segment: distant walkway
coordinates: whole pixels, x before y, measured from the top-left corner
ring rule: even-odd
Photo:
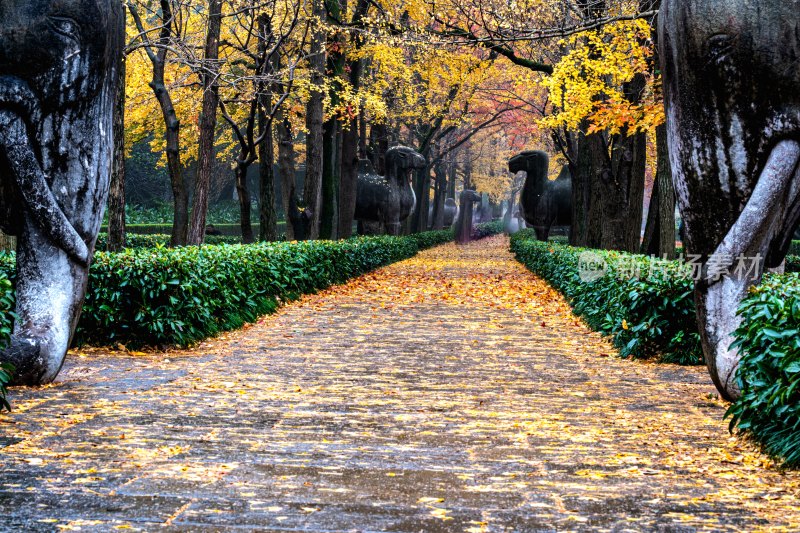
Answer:
[[[93,351],[72,355],[57,384],[42,389],[12,390],[13,415],[0,415],[0,531],[55,530],[110,531],[114,528],[168,531],[481,531],[596,530],[732,531],[800,527],[799,474],[780,475],[763,457],[729,436],[705,370],[620,361],[607,343],[576,320],[560,297],[514,261],[502,236],[465,247],[444,246],[291,305],[258,324],[201,345],[196,351],[144,355]]]

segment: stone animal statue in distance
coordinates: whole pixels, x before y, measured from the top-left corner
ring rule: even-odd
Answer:
[[[381,225],[384,232],[390,235],[400,235],[403,221],[407,219],[416,206],[416,199],[411,182],[413,170],[425,169],[427,163],[424,157],[413,149],[401,145],[388,149],[385,155],[386,176],[378,175],[368,160],[360,160],[357,182],[355,220],[359,221],[361,227]]]
[[[38,384],[52,381],[61,368],[82,308],[88,277],[88,270],[107,197],[113,154],[113,115],[124,36],[123,4],[115,0],[0,0],[0,225],[5,233],[17,236],[16,321],[10,345],[0,353],[0,361],[12,363],[16,367],[15,384]]]
[[[527,224],[533,227],[539,241],[547,241],[552,227],[557,226],[571,226],[572,220],[572,180],[568,167],[564,167],[556,180],[549,180],[549,156],[543,151],[527,151],[519,154],[509,160],[509,172],[516,173],[522,171],[527,172],[519,203],[520,211]]]
[[[674,182],[685,227],[685,245],[688,253],[701,255],[704,273],[694,286],[697,316],[706,363],[716,387],[726,399],[736,399],[740,394],[736,376],[740,355],[732,346],[733,333],[741,323],[735,312],[751,286],[760,281],[765,268],[776,268],[783,261],[800,218],[800,32],[800,0],[663,0],[659,16],[659,42],[664,84],[669,148]]]
[[[458,217],[455,224],[455,241],[459,244],[467,244],[471,241],[474,216],[474,205],[482,201],[482,196],[474,190],[468,189],[462,191],[459,196],[460,202]]]

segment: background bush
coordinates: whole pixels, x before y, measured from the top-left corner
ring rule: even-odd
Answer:
[[[761,443],[768,454],[781,459],[790,467],[800,467],[800,381],[800,275],[791,274],[784,276],[768,275],[761,285],[753,289],[750,296],[742,302],[739,311],[743,324],[735,333],[735,345],[744,353],[736,376],[743,396],[730,407],[731,426],[752,436]]]
[[[504,232],[504,229],[502,220],[497,220],[495,221],[477,224],[472,231],[471,237],[473,240],[477,240],[491,236],[500,234]]]
[[[168,246],[170,242],[170,235],[166,234],[144,234],[126,233],[126,248],[154,248],[158,246]],[[207,235],[204,240],[205,244],[211,245],[224,244],[240,244],[242,239],[238,236],[231,236],[223,235],[219,236]],[[98,251],[103,251],[107,248],[108,238],[107,233],[99,233],[95,248]]]
[[[606,275],[590,282],[581,281],[579,274],[579,255],[586,250],[552,242],[538,242],[532,230],[524,230],[511,237],[512,251],[525,266],[544,279],[565,296],[573,307],[575,314],[582,317],[590,327],[611,337],[622,357],[643,358],[658,357],[660,361],[689,365],[702,364],[703,360],[692,293],[693,283],[678,262],[659,262],[658,267],[650,271],[650,258],[610,251],[591,250],[609,265]],[[640,274],[629,277],[630,272],[621,272],[629,269]]]

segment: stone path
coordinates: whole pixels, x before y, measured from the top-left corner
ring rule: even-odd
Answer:
[[[0,417],[0,531],[103,530],[123,529],[170,531],[518,531],[597,530],[729,531],[799,528],[798,473],[782,474],[748,445],[730,437],[722,418],[726,406],[715,398],[704,370],[620,361],[607,343],[576,320],[560,297],[512,259],[502,236],[465,247],[445,246],[291,305],[255,325],[204,344],[192,351],[151,354],[99,351],[74,353],[56,385],[35,389],[15,389],[10,397],[16,411]]]

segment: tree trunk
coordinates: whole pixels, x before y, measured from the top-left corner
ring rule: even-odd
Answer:
[[[337,165],[337,154],[340,148],[337,141],[339,123],[337,118],[331,117],[323,124],[323,164],[322,187],[322,206],[319,238],[329,240],[337,238],[338,222],[338,205],[339,165]]]
[[[348,129],[343,131],[341,152],[342,156],[339,195],[339,221],[338,236],[343,239],[351,237],[356,203],[358,160],[358,145],[359,141],[358,120],[353,118]]]
[[[217,120],[218,92],[218,73],[219,45],[221,26],[221,0],[208,0],[208,19],[204,59],[202,67],[203,104],[199,124],[199,137],[198,160],[194,191],[193,205],[187,240],[189,244],[198,245],[203,243],[205,235],[206,219],[208,207],[208,198],[214,159],[214,144]]]
[[[264,137],[259,146],[259,220],[260,224],[259,231],[259,241],[278,241],[277,226],[277,220],[275,208],[274,151],[273,137],[270,130]],[[259,106],[259,130],[263,132],[272,128],[265,114],[264,109],[272,109],[272,96],[267,96],[263,107]]]
[[[642,245],[642,253],[669,259],[674,259],[676,254],[675,243],[675,193],[672,180],[666,136],[666,125],[657,127],[656,133],[657,155],[657,167],[644,238]]]
[[[173,224],[170,245],[175,246],[185,245],[187,239],[188,219],[188,197],[183,177],[180,156],[180,122],[177,117],[172,99],[165,83],[165,69],[172,39],[177,37],[173,35],[174,19],[170,0],[160,0],[161,26],[155,48],[149,45],[144,47],[153,66],[153,75],[149,84],[159,104],[165,124],[165,147],[168,173],[170,177],[174,209]],[[145,35],[144,28],[137,10],[133,5],[129,5],[129,9],[141,33]]]
[[[418,233],[426,231],[428,227],[428,214],[430,203],[430,166],[426,165],[424,169],[419,169],[414,172],[414,179],[416,199],[416,211],[412,213],[413,219],[411,230],[412,233]]]
[[[326,19],[326,12],[323,0],[314,0],[314,6],[315,26],[312,33],[309,59],[310,75],[310,97],[307,105],[306,122],[306,127],[308,131],[306,155],[306,172],[303,199],[305,211],[304,215],[308,222],[308,231],[305,239],[317,239],[319,235],[322,203],[323,157],[324,82],[326,59],[325,55],[326,37],[325,32],[321,25]]]
[[[236,165],[235,172],[236,184],[240,208],[240,222],[242,237],[242,243],[249,244],[254,242],[254,238],[251,221],[251,198],[247,183],[247,176],[250,164],[248,158],[242,156]]]
[[[444,161],[439,161],[434,167],[435,181],[434,204],[433,223],[432,230],[440,230],[444,228],[445,215],[444,210],[447,188],[447,173]]]
[[[108,198],[108,231],[107,250],[113,252],[122,250],[125,246],[125,133],[125,127],[124,123],[126,96],[126,65],[125,56],[123,55],[119,73],[120,79],[118,83],[117,101],[114,119],[114,158]]]
[[[282,203],[287,222],[291,221],[292,216],[297,214],[291,212],[292,207],[297,210],[296,194],[296,175],[293,139],[291,126],[282,109],[276,114],[275,120],[278,145],[278,169],[281,182]],[[292,241],[296,239],[294,228],[291,223],[286,223],[286,240]]]
[[[358,119],[359,137],[358,141],[359,159],[367,159],[367,134],[366,113],[363,106],[359,113]]]
[[[385,124],[372,124],[370,131],[370,149],[372,162],[375,169],[378,174],[383,176],[386,174],[385,155],[388,150],[388,129]]]
[[[635,253],[639,251],[642,219],[645,174],[646,170],[646,134],[638,133],[631,136],[620,135],[615,137],[612,155],[612,165],[611,180],[604,180],[602,233],[600,249],[617,250]]]

